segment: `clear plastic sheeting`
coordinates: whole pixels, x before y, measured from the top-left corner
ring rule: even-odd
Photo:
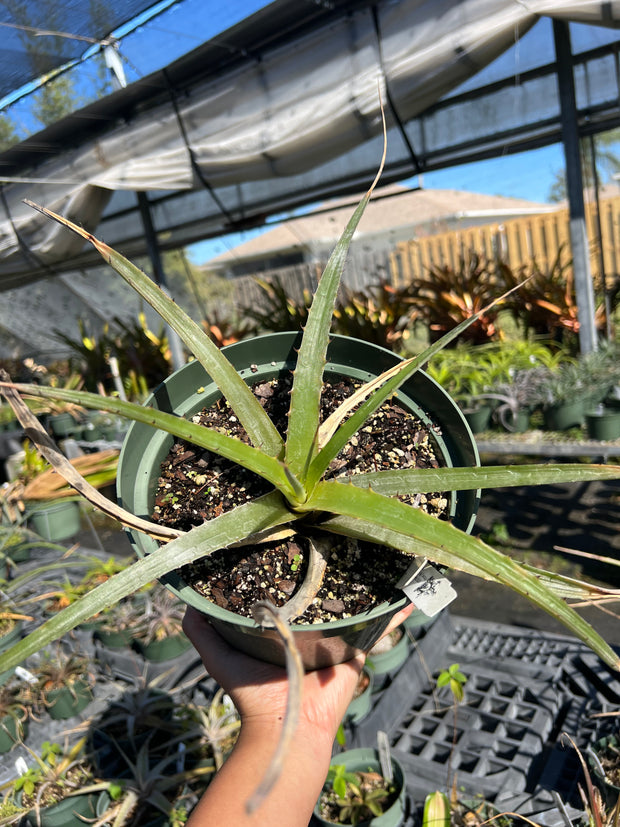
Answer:
[[[130,256],[144,252],[144,236],[135,191],[148,191],[154,225],[162,245],[171,247],[261,222],[267,214],[339,193],[358,191],[368,185],[381,155],[380,89],[390,122],[389,151],[384,184],[425,169],[448,165],[463,157],[463,147],[476,144],[478,155],[500,151],[496,132],[509,150],[515,134],[527,124],[529,141],[550,140],[550,121],[557,122],[559,108],[555,75],[542,73],[516,80],[508,87],[487,90],[484,102],[469,94],[450,102],[449,93],[516,43],[544,15],[610,27],[620,24],[620,2],[453,0],[386,0],[371,7],[352,4],[290,37],[222,65],[204,66],[202,77],[178,83],[153,106],[143,106],[123,121],[102,120],[100,129],[70,148],[61,147],[31,168],[14,171],[29,182],[6,184],[0,204],[0,284],[6,288],[97,260],[84,244],[22,203],[26,197],[75,219]],[[617,81],[611,65],[599,66],[600,81],[617,104]],[[166,81],[158,72],[143,82],[144,88],[166,88]],[[67,123],[80,127],[77,114]]]

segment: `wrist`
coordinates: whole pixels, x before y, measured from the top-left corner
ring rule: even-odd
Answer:
[[[266,743],[274,743],[279,740],[285,717],[276,714],[274,715],[264,714],[243,717],[241,721],[241,731],[245,736],[260,739]],[[319,722],[305,717],[302,712],[294,733],[293,740],[297,739],[302,743],[307,742],[314,743],[331,751],[336,734],[337,727],[333,727],[325,722]]]

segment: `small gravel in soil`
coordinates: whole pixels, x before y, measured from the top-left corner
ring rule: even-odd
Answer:
[[[251,607],[257,600],[269,600],[280,607],[292,596],[303,581],[309,549],[306,540],[299,534],[292,540],[268,543],[252,548],[221,550],[181,570],[183,578],[199,592],[220,606],[242,615],[251,616]],[[272,487],[261,478],[210,452],[182,441],[176,441],[162,465],[153,515],[155,521],[187,530],[268,492]],[[324,582],[314,601],[296,622],[316,623],[357,614],[393,597],[395,584],[411,563],[411,557],[387,547],[330,535],[333,541]],[[434,440],[428,428],[413,415],[394,403],[385,403],[348,443],[332,463],[326,477],[333,478],[389,468],[438,467]],[[288,377],[256,384],[252,389],[281,434],[286,431],[291,381]],[[194,421],[248,442],[247,435],[226,402],[221,401],[193,416]],[[322,398],[322,417],[326,418],[357,386],[349,380],[342,380],[325,386]],[[449,503],[444,495],[436,493],[400,498],[438,517],[445,516]]]

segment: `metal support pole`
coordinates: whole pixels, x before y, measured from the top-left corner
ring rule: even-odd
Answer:
[[[569,223],[579,327],[579,340],[581,353],[585,354],[597,350],[596,329],[594,319],[594,293],[590,265],[583,193],[583,187],[577,123],[577,114],[570,35],[568,23],[562,20],[554,19],[553,24],[561,115],[562,133],[565,162],[567,191],[569,203]]]
[[[604,297],[606,325],[606,337],[609,343],[613,337],[612,326],[612,312],[610,291],[607,288],[607,281],[603,241],[600,198],[600,188],[599,179],[596,162],[596,149],[594,136],[589,136],[590,153],[596,210],[596,224],[600,282]]]
[[[150,205],[146,193],[138,190],[137,195],[139,208],[145,235],[146,246],[153,270],[156,284],[169,295],[165,274],[150,210]],[[176,332],[166,324],[166,329],[171,351],[172,363],[175,370],[184,365],[185,361],[181,340]]]

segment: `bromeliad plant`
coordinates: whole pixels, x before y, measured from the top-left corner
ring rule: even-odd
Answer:
[[[620,664],[616,653],[564,600],[597,596],[591,587],[528,568],[454,526],[400,501],[396,495],[576,481],[620,478],[620,467],[575,464],[492,467],[390,470],[356,475],[346,482],[324,478],[332,460],[378,408],[396,393],[401,385],[432,356],[484,314],[478,311],[416,357],[401,362],[350,396],[324,423],[320,424],[320,400],[332,314],[349,244],[379,176],[352,216],[327,265],[314,297],[298,352],[291,396],[287,436],[280,435],[243,378],[204,332],[139,269],[90,233],[41,207],[34,207],[89,241],[102,256],[175,330],[221,391],[249,437],[251,444],[168,413],[86,393],[11,383],[5,373],[0,389],[42,452],[82,495],[132,528],[144,532],[161,541],[160,547],[113,577],[29,635],[5,654],[6,667],[17,663],[88,618],[167,573],[232,544],[253,544],[276,529],[294,529],[297,521],[319,525],[322,532],[370,540],[508,586],[557,618],[615,668]],[[56,398],[129,418],[167,432],[231,460],[268,481],[274,490],[184,533],[129,514],[89,488],[50,441],[38,430],[20,396]]]

